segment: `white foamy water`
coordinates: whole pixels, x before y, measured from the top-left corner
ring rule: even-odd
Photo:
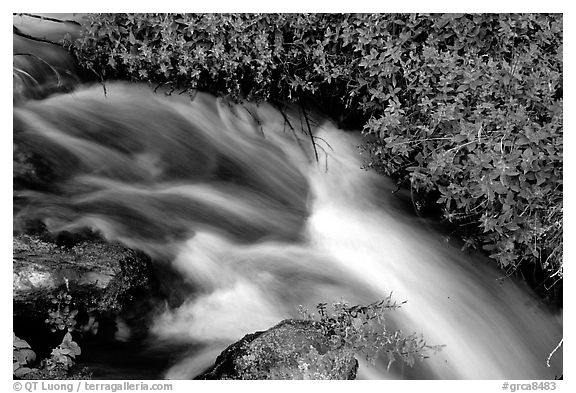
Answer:
[[[345,300],[352,304],[368,304],[393,294],[393,300],[408,302],[389,316],[392,324],[407,333],[422,333],[429,344],[446,346],[440,352],[411,368],[397,366],[388,372],[382,363],[372,368],[362,363],[359,373],[361,378],[548,379],[563,373],[560,352],[553,357],[550,369],[545,361],[562,337],[562,319],[541,307],[525,286],[506,278],[485,258],[467,255],[443,241],[441,235],[428,229],[426,223],[397,208],[390,180],[362,169],[358,136],[338,130],[328,124],[314,129],[319,147],[319,163],[313,161],[308,137],[298,129],[292,133],[281,115],[269,106],[245,106],[261,120],[258,125],[242,106],[232,109],[207,95],[199,95],[193,103],[155,96],[146,90],[129,85],[109,85],[107,98],[97,87],[15,108],[15,140],[43,157],[54,172],[54,189],[20,191],[28,206],[24,213],[41,217],[53,231],[87,226],[170,263],[197,290],[179,307],[165,310],[155,321],[151,331],[160,340],[201,347],[165,372],[166,378],[192,378],[213,363],[218,352],[250,332],[267,329],[284,318],[296,317],[299,304],[312,309],[318,303]],[[293,125],[301,124],[297,114],[289,116]]]
[[[327,172],[323,165],[311,165],[308,174],[313,190],[312,212],[306,227],[307,243],[299,246],[263,242],[257,245],[244,247],[206,236],[198,236],[191,240],[176,260],[177,265],[196,282],[213,283],[210,293],[168,314],[157,323],[156,330],[160,335],[187,336],[193,341],[220,342],[222,347],[249,332],[266,329],[283,318],[292,317],[298,304],[307,304],[310,308],[317,302],[345,299],[352,302],[367,303],[384,298],[392,291],[396,300],[408,302],[390,315],[407,333],[422,333],[429,344],[446,346],[439,353],[425,361],[427,368],[420,373],[418,364],[407,374],[417,378],[467,379],[529,379],[552,378],[562,372],[557,354],[554,368],[545,367],[546,358],[562,337],[561,323],[541,307],[525,287],[503,277],[503,273],[489,266],[490,261],[467,255],[444,242],[438,234],[428,232],[423,222],[403,214],[390,206],[384,198],[392,198],[392,194],[370,194],[386,188],[389,193],[394,187],[386,185],[387,180],[362,170],[356,148],[358,140],[337,130],[328,128],[318,134],[334,147]],[[363,363],[358,376],[369,378],[403,377],[403,372],[390,373],[381,365],[373,367]],[[189,378],[190,373],[177,366],[166,375],[173,378]],[[208,367],[214,360],[199,353],[198,362]],[[208,346],[208,351],[214,352],[214,346]]]

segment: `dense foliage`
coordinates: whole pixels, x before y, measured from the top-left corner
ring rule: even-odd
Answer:
[[[367,147],[371,153],[370,165],[411,188],[416,210],[432,200],[469,247],[483,249],[509,272],[526,263],[548,272],[549,284],[562,278],[563,157],[562,126],[562,40],[562,15],[527,14],[443,15],[387,14],[90,14],[82,35],[73,48],[82,64],[103,79],[120,78],[170,85],[183,89],[199,89],[229,96],[282,103],[289,101],[315,103],[343,126],[361,127],[370,138]]]
[[[89,372],[85,369],[78,371],[70,372],[71,368],[75,366],[75,358],[81,354],[81,350],[78,344],[74,341],[69,331],[64,336],[61,343],[51,351],[51,356],[36,363],[37,358],[36,354],[28,343],[13,334],[13,377],[23,379],[86,379],[90,377]]]
[[[92,318],[84,325],[78,326],[77,318],[79,311],[76,307],[76,303],[68,291],[62,290],[49,296],[51,306],[47,311],[47,317],[45,323],[50,326],[50,331],[61,337],[61,343],[51,350],[50,357],[38,362],[36,354],[27,342],[13,334],[13,373],[15,377],[29,379],[64,379],[89,376],[85,370],[79,373],[70,371],[75,365],[76,356],[81,355],[81,349],[77,342],[73,341],[72,333],[79,335],[94,328],[94,322]],[[60,334],[65,331],[64,337]]]
[[[421,335],[413,334],[407,335],[401,331],[392,331],[386,322],[387,313],[397,309],[402,306],[391,300],[391,295],[385,299],[366,305],[358,305],[352,306],[344,301],[332,303],[332,311],[328,310],[327,303],[321,303],[317,305],[317,314],[312,313],[304,308],[300,308],[300,313],[305,320],[314,320],[321,331],[329,340],[330,346],[335,349],[345,348],[357,354],[364,356],[366,360],[372,364],[382,355],[386,361],[389,369],[392,363],[399,360],[412,367],[416,361],[425,359],[442,348],[442,346],[428,346]]]

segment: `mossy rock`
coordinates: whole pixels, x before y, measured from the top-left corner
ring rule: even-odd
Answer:
[[[255,380],[273,379],[280,380],[299,380],[303,379],[342,380],[355,379],[358,365],[353,353],[347,348],[332,348],[328,340],[316,324],[311,321],[293,320],[285,320],[268,330],[249,334],[227,348],[218,356],[214,365],[195,379],[232,379]]]
[[[119,245],[99,240],[83,240],[70,247],[62,246],[43,239],[39,236],[19,234],[13,237],[13,299],[15,316],[22,314],[29,316],[37,314],[44,318],[52,296],[64,290],[78,302],[77,306],[85,310],[100,313],[119,313],[133,298],[135,293],[149,290],[149,279],[150,259],[144,255]]]

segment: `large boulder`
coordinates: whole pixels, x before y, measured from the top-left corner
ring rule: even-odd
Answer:
[[[268,330],[249,334],[227,348],[218,356],[213,366],[195,379],[243,379],[247,380],[262,379],[296,380],[301,379],[325,379],[344,380],[355,379],[358,365],[353,352],[346,348],[340,348],[334,349],[315,322],[299,320],[285,320]]]
[[[83,240],[71,245],[61,245],[55,242],[48,241],[37,235],[18,234],[13,237],[13,290],[14,316],[24,315],[29,317],[36,315],[44,318],[54,296],[63,291],[72,296],[77,306],[85,310],[100,313],[118,313],[139,292],[147,290],[149,277],[150,260],[142,254],[126,248],[118,244],[107,243],[102,240]]]

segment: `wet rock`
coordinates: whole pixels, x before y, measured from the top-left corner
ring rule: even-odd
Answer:
[[[227,348],[218,356],[214,365],[195,379],[246,379],[251,380],[258,379],[279,379],[286,380],[309,379],[331,379],[338,380],[355,379],[358,365],[353,353],[349,349],[341,348],[335,349],[330,346],[328,340],[313,321],[285,320],[266,331],[249,334]]]
[[[50,305],[51,300],[59,291],[64,291],[72,296],[78,307],[88,311],[107,313],[119,312],[139,291],[146,290],[149,278],[149,259],[141,254],[117,244],[107,243],[101,240],[82,240],[68,247],[57,243],[43,240],[41,236],[20,234],[13,237],[13,290],[14,316],[23,315],[29,317],[34,315],[43,316]]]

